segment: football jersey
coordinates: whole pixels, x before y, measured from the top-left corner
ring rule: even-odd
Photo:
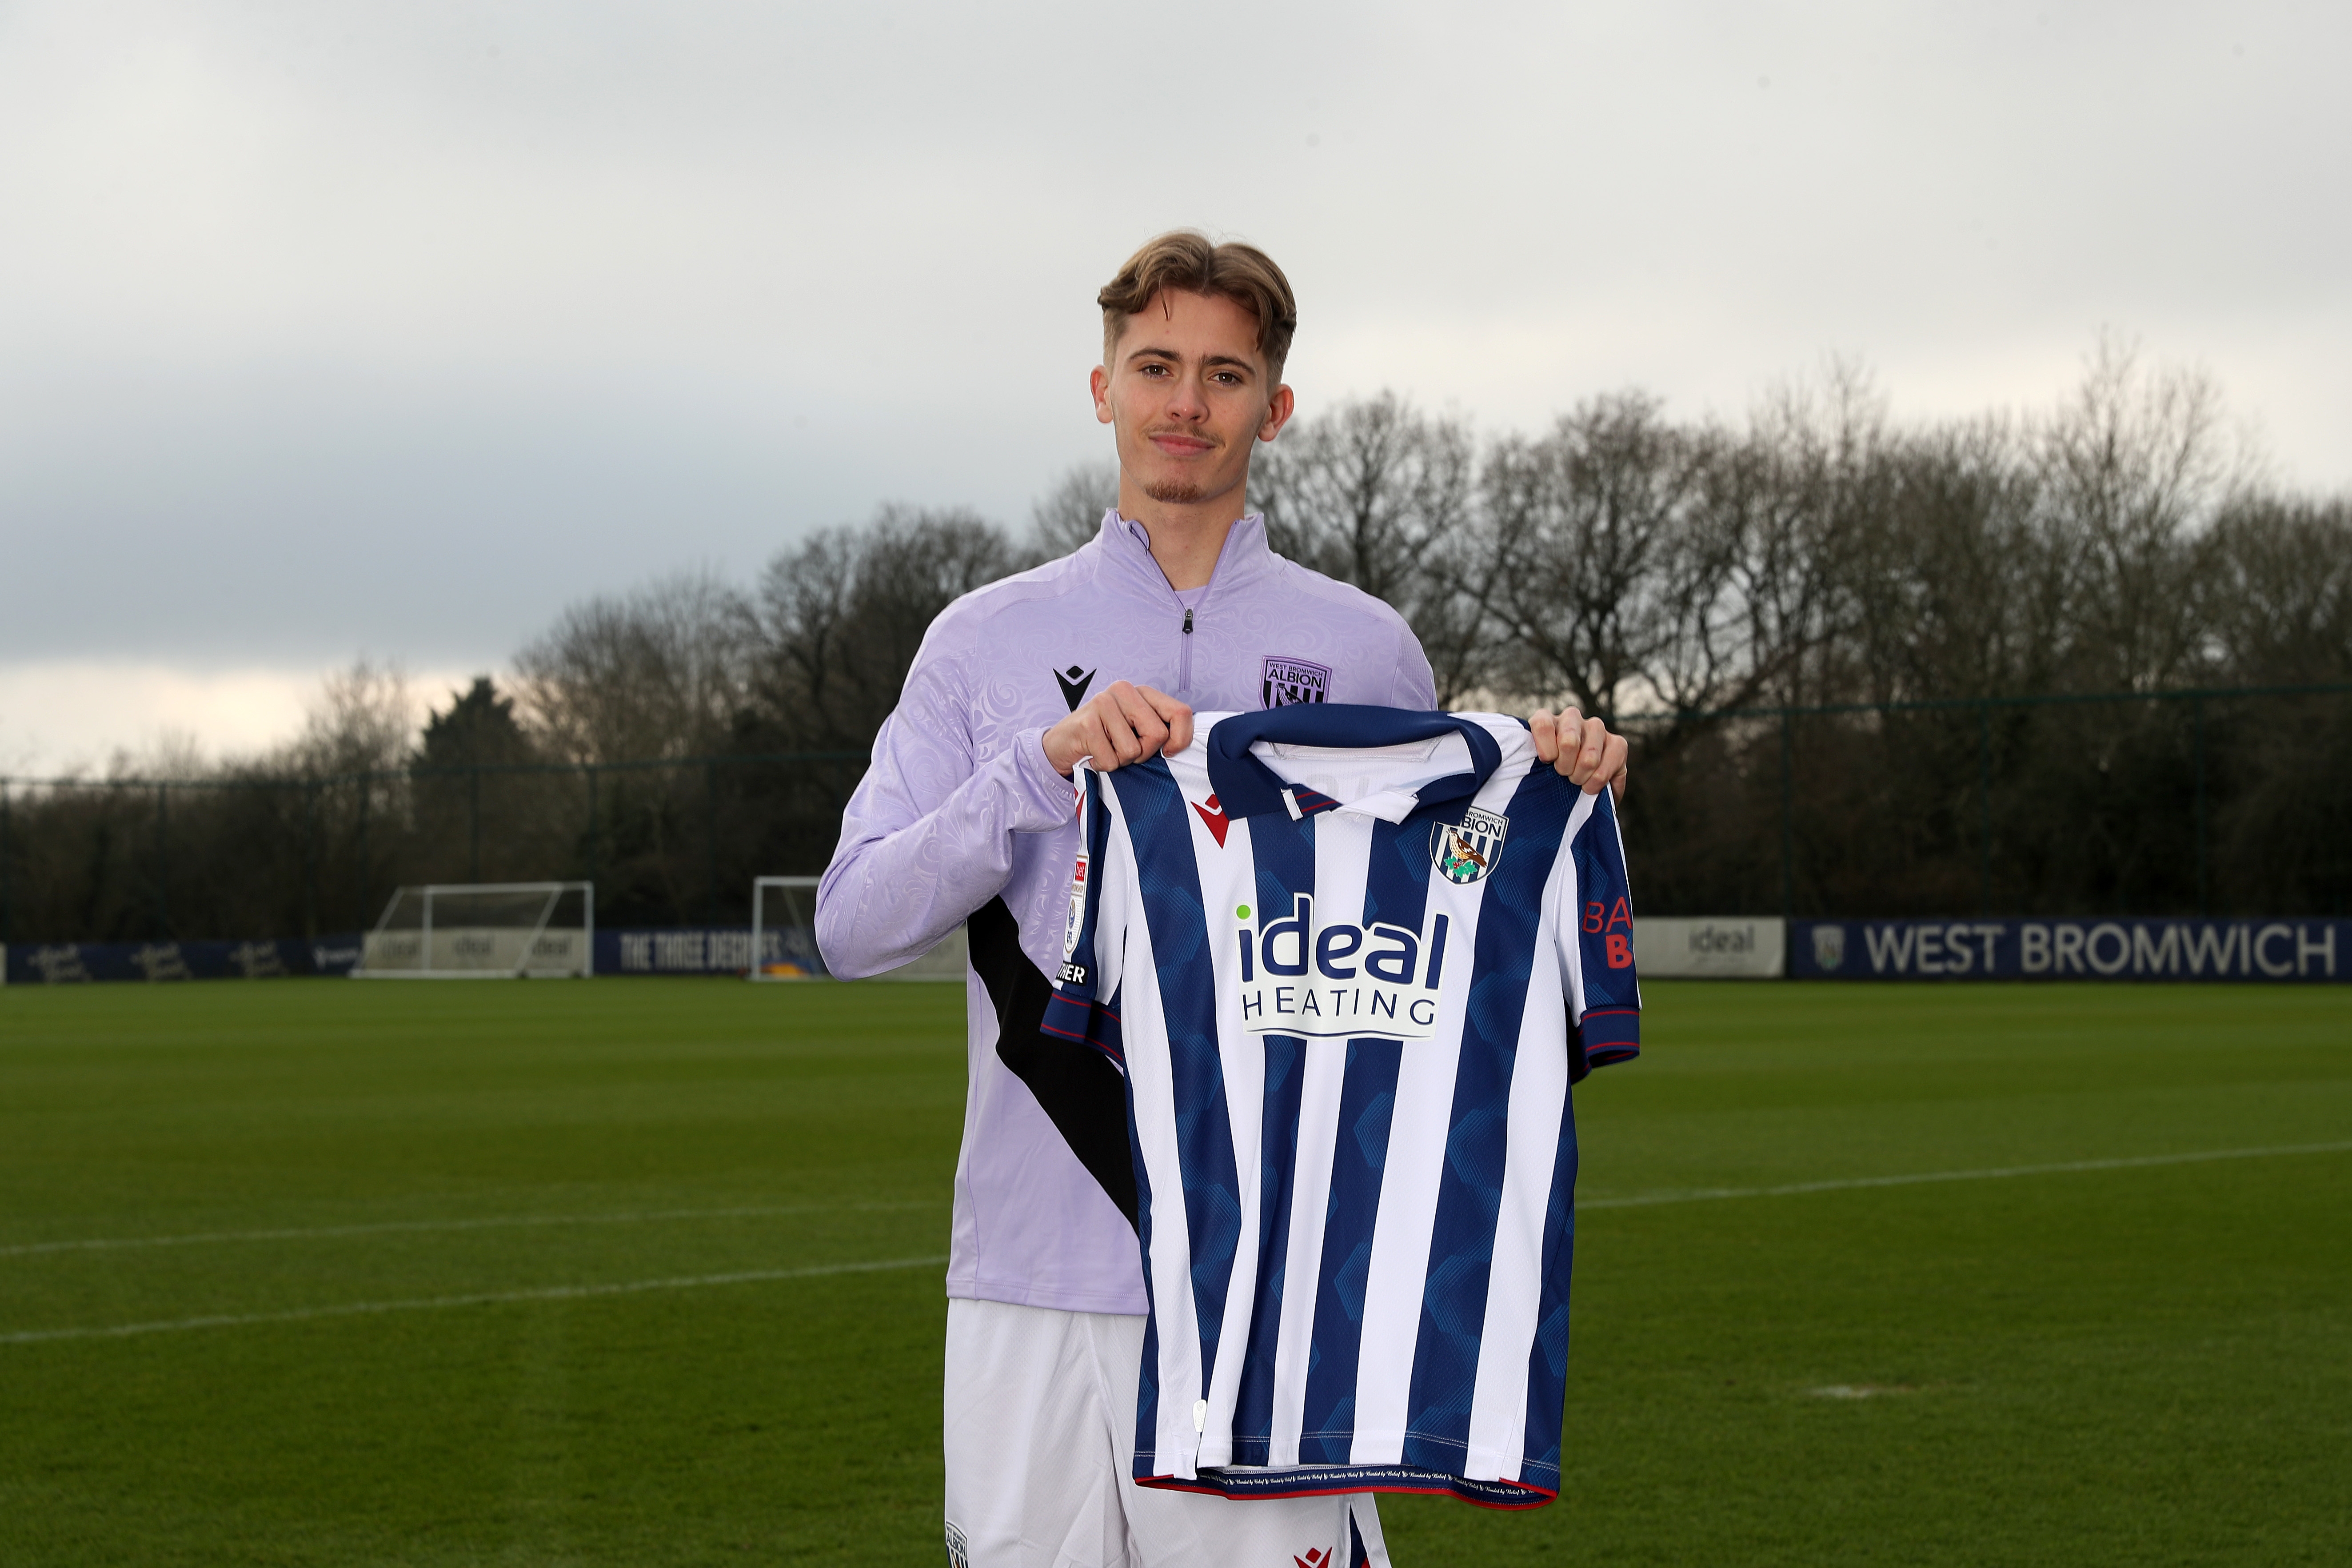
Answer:
[[[1255,515],[1233,525],[1206,589],[1179,596],[1151,554],[1147,531],[1112,510],[1095,540],[1073,553],[958,599],[928,629],[893,713],[875,740],[871,764],[843,813],[840,841],[816,895],[815,927],[829,972],[847,979],[878,973],[919,956],[961,924],[969,935],[968,1073],[962,1137],[953,1179],[947,1294],[1061,1310],[1145,1314],[1148,1305],[1133,1227],[1136,1201],[1120,1075],[1099,1053],[1039,1030],[1062,952],[1068,875],[1078,842],[1073,783],[1045,758],[1042,734],[1118,679],[1158,688],[1204,711],[1341,701],[1424,708],[1436,701],[1430,668],[1403,618],[1381,601],[1273,554]]]
[[[1447,1491],[1494,1507],[1540,1505],[1559,1490],[1576,1152],[1570,1086],[1590,1070],[1638,1054],[1638,1008],[1629,889],[1610,795],[1586,795],[1540,761],[1517,719],[1328,704],[1199,718],[1195,743],[1176,756],[1082,775],[1081,835],[1049,1029],[1095,1045],[1124,1070],[1150,1311],[1139,1397],[1135,1479],[1243,1498],[1339,1490]]]

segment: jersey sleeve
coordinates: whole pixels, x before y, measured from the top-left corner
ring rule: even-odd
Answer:
[[[1627,1061],[1639,1054],[1641,1005],[1634,958],[1630,889],[1612,793],[1604,788],[1574,823],[1564,873],[1556,882],[1563,905],[1557,916],[1562,978],[1572,1026],[1571,1081],[1579,1080],[1593,1068]]]
[[[1064,955],[1042,1026],[1045,1033],[1092,1046],[1124,1068],[1123,1040],[1117,1009],[1123,948],[1123,915],[1130,871],[1118,849],[1120,841],[1107,798],[1111,795],[1103,774],[1082,763],[1078,764],[1080,847],[1074,864],[1065,931]]]

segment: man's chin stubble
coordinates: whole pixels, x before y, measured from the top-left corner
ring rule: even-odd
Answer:
[[[1206,499],[1207,491],[1198,483],[1185,480],[1170,480],[1143,486],[1147,498],[1162,504],[1195,504]]]

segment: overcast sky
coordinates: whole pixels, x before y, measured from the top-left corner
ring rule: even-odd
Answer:
[[[1289,374],[1304,413],[1387,386],[1495,429],[1533,426],[1588,394],[1638,384],[1681,413],[1736,416],[1775,382],[1843,353],[1872,366],[1899,416],[2050,405],[2103,327],[2212,375],[2294,485],[2352,486],[2352,6],[2315,4],[1811,4],[1190,5],[608,3],[0,3],[0,767],[56,766],[177,727],[218,752],[282,732],[322,669],[370,653],[436,679],[500,665],[567,600],[698,564],[743,575],[809,528],[865,518],[881,500],[972,504],[1010,524],[1067,463],[1108,455],[1084,387],[1099,346],[1093,292],[1141,238],[1177,224],[1259,242],[1290,271],[1302,308]]]

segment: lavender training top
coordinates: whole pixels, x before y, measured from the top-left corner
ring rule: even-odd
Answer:
[[[1038,1031],[1061,949],[1076,836],[1072,786],[1044,757],[1042,732],[1118,679],[1160,689],[1202,710],[1245,710],[1304,701],[1434,708],[1431,668],[1404,620],[1381,601],[1273,554],[1255,513],[1231,529],[1207,588],[1179,597],[1150,553],[1146,529],[1110,511],[1095,539],[1070,555],[972,592],[948,606],[928,630],[895,710],[877,736],[871,765],[845,811],[842,837],[817,893],[817,937],[829,969],[845,979],[874,974],[919,956],[962,922],[970,934],[968,1096],[953,1204],[949,1295],[1084,1311],[1146,1312],[1122,1088],[1116,1069],[1100,1054]]]

